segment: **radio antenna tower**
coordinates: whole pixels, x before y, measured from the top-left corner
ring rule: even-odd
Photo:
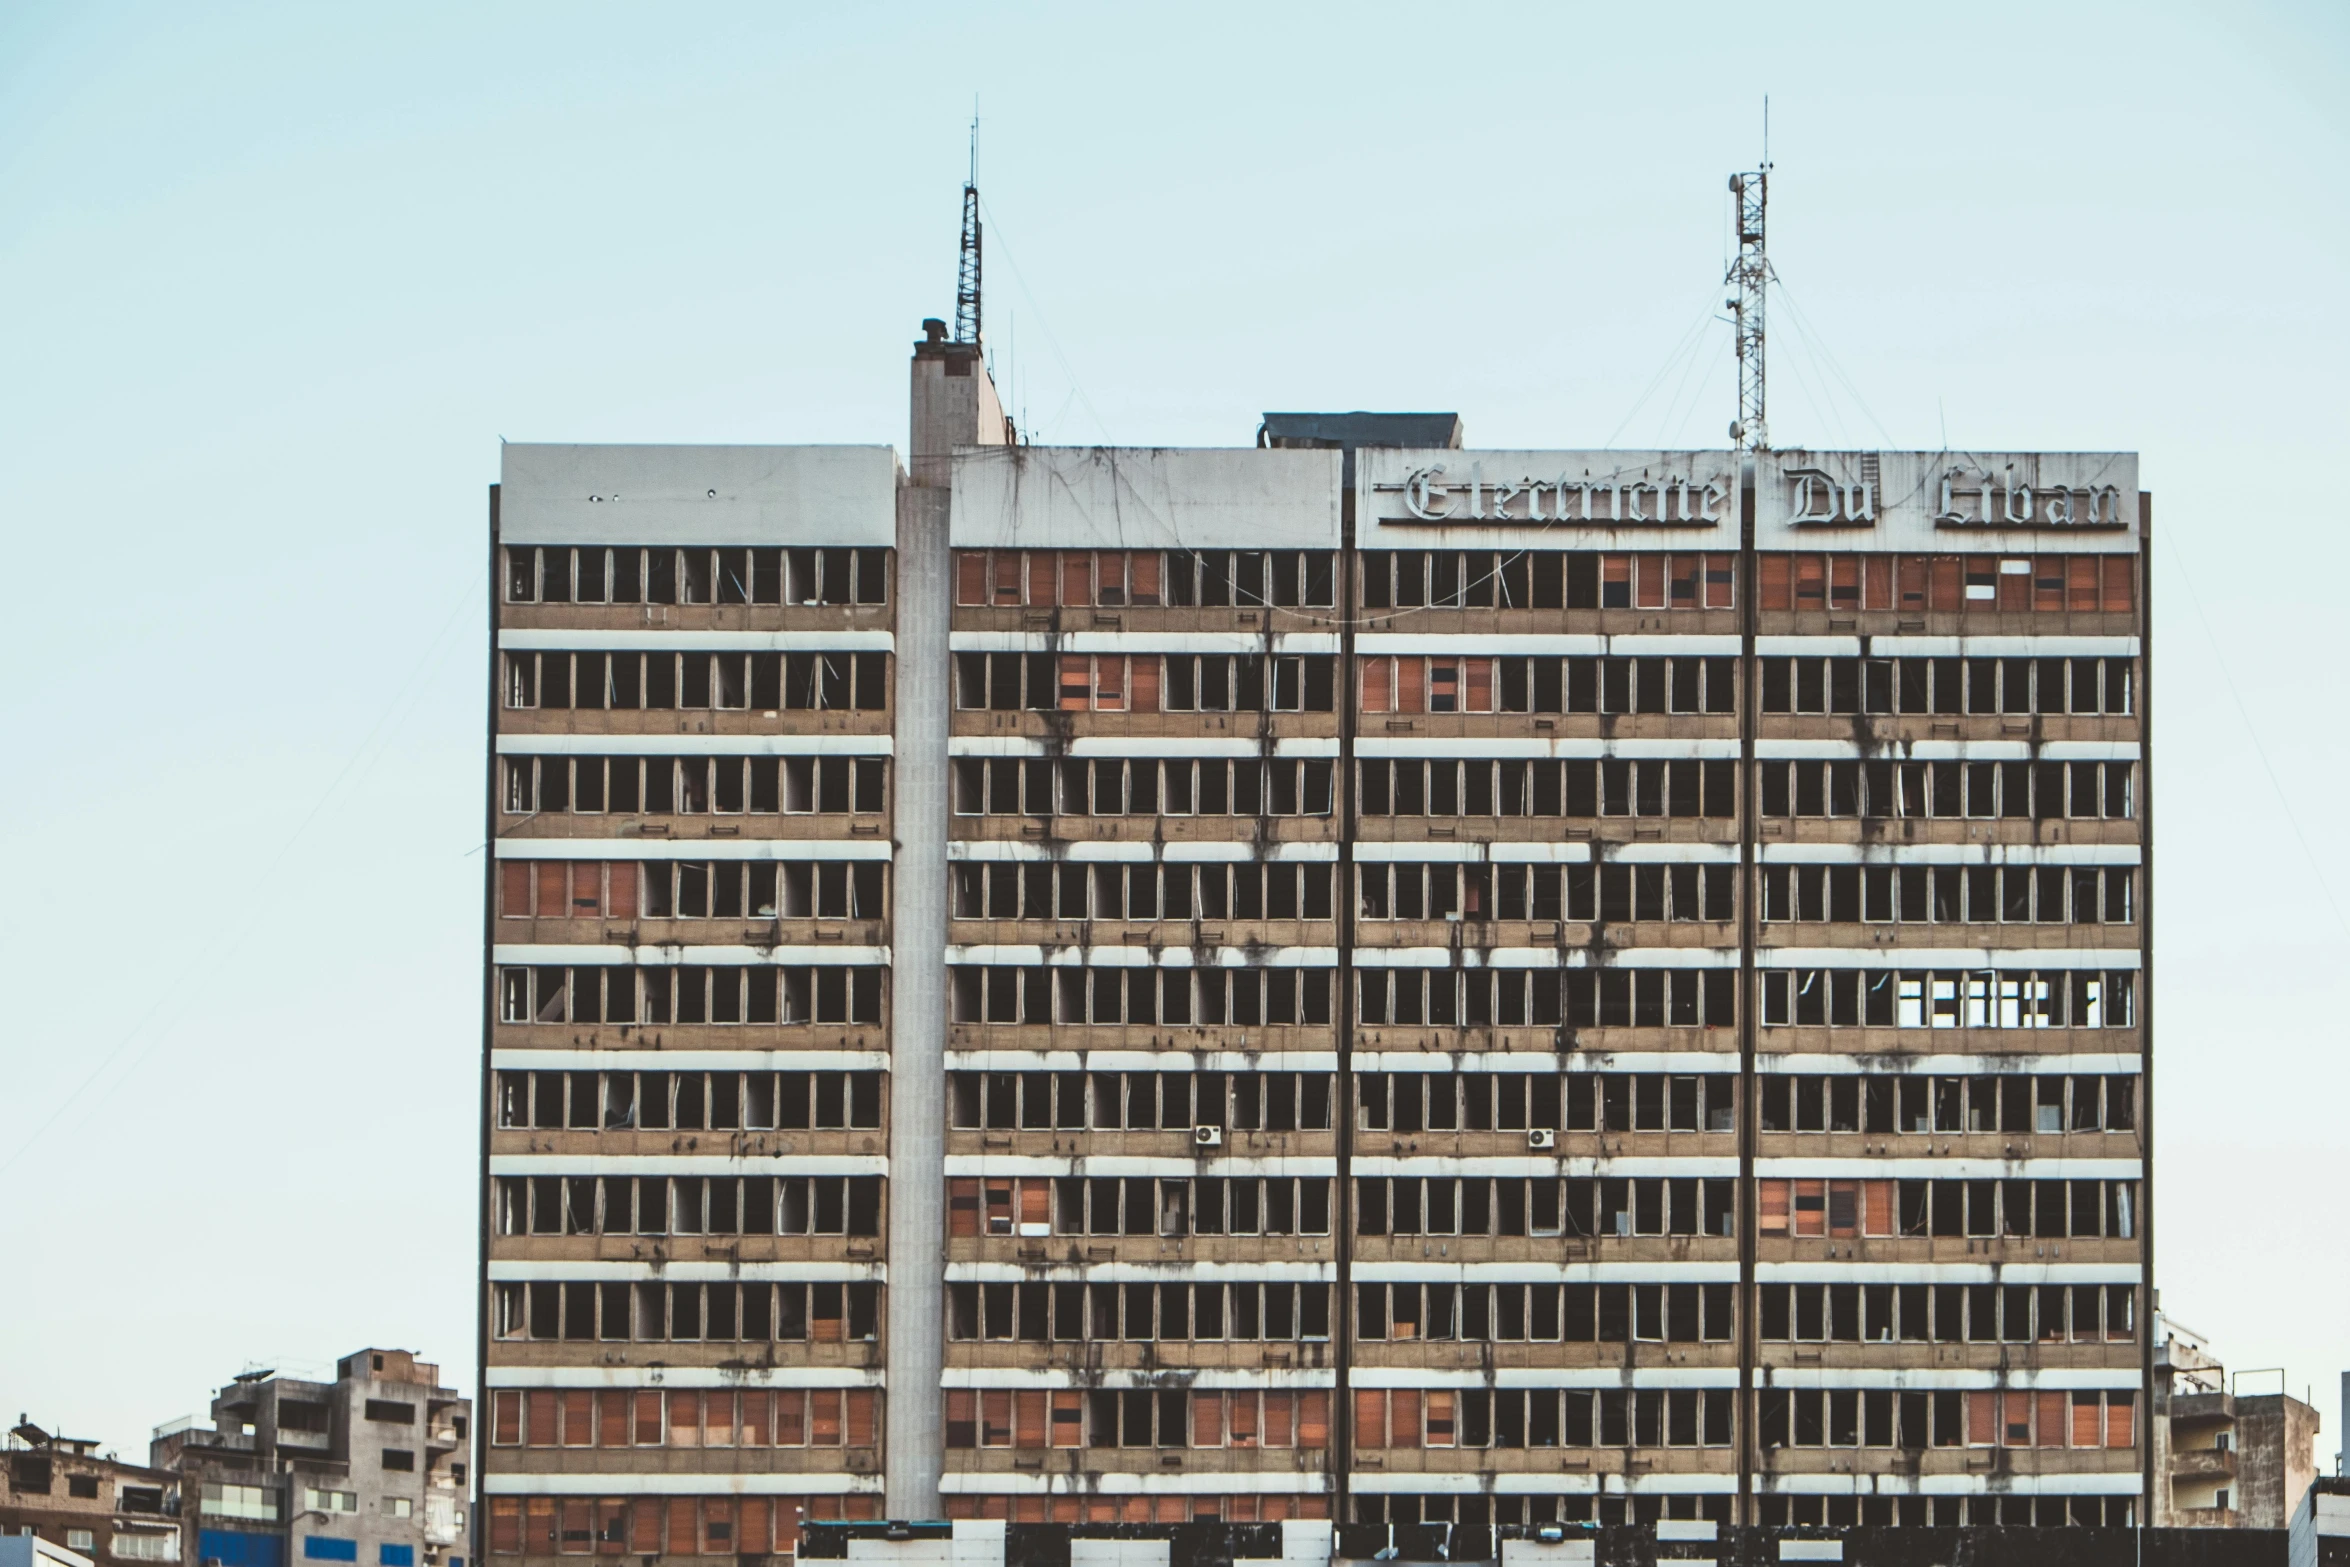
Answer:
[[[956,310],[953,340],[958,343],[978,344],[981,340],[982,233],[976,177],[976,150],[978,119],[975,112],[971,125],[969,170],[963,192],[963,209]]]
[[[1729,432],[1734,443],[1744,450],[1767,450],[1765,354],[1765,296],[1771,273],[1765,242],[1768,173],[1771,167],[1767,149],[1767,98],[1765,108],[1764,157],[1758,170],[1732,175],[1728,184],[1736,206],[1739,250],[1724,281],[1738,291],[1726,304],[1733,311],[1739,382],[1739,413]]]

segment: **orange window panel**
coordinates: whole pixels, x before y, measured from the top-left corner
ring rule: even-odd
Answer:
[[[1635,605],[1644,608],[1664,608],[1667,601],[1667,559],[1664,555],[1649,554],[1634,557]]]
[[[537,881],[536,904],[541,914],[548,917],[563,917],[568,913],[567,866],[561,861],[537,861]]]
[[[1735,557],[1727,554],[1712,554],[1705,557],[1705,592],[1704,607],[1708,609],[1725,609],[1735,607]]]
[[[708,1447],[731,1447],[735,1446],[736,1426],[735,1394],[731,1391],[711,1391],[704,1395],[704,1445]]]
[[[875,1445],[879,1393],[872,1389],[849,1389],[845,1397],[846,1445],[853,1447],[869,1447]]]
[[[652,1390],[641,1390],[635,1396],[634,1445],[659,1446],[663,1440],[662,1393]]]
[[[1048,1446],[1048,1393],[1042,1390],[1021,1390],[1015,1392],[1013,1416],[1014,1446],[1026,1450],[1039,1450]]]
[[[841,1389],[818,1389],[811,1390],[809,1404],[808,1445],[812,1447],[836,1447],[842,1445]]]
[[[1141,606],[1158,605],[1161,595],[1161,556],[1156,552],[1136,552],[1129,557],[1129,603]]]
[[[629,1503],[621,1498],[600,1498],[594,1502],[594,1550],[596,1554],[610,1556],[622,1554],[626,1551]]]
[[[2001,611],[2028,611],[2031,606],[2032,574],[2029,559],[2003,558],[1998,562],[1997,602]]]
[[[1229,1446],[1254,1448],[1258,1443],[1258,1395],[1253,1392],[1235,1392],[1227,1395],[1228,1439]]]
[[[990,1235],[1008,1235],[1012,1233],[1012,1180],[1008,1179],[987,1179],[982,1183],[985,1214],[985,1232]]]
[[[1033,552],[1026,557],[1027,604],[1031,607],[1050,607],[1056,604],[1056,555],[1052,552]]]
[[[521,1512],[520,1499],[511,1497],[488,1498],[490,1513],[490,1551],[499,1554],[519,1554],[522,1548]]]
[[[2102,608],[2108,612],[2128,613],[2134,609],[2134,569],[2131,557],[2124,555],[2108,555],[2103,558],[2103,595]]]
[[[1784,1180],[1763,1180],[1758,1183],[1758,1224],[1760,1233],[1786,1233],[1790,1226],[1790,1184]]]
[[[2032,579],[2032,606],[2035,611],[2061,611],[2065,606],[2065,558],[2060,556],[2034,557]]]
[[[1793,556],[1794,608],[1799,611],[1818,611],[1826,608],[1826,558],[1812,553]]]
[[[1963,563],[1958,556],[1937,556],[1930,559],[1931,582],[1928,607],[1936,611],[1955,612],[1963,608]]]
[[[1359,710],[1365,712],[1384,712],[1393,710],[1393,659],[1381,655],[1361,658],[1361,690]]]
[[[2002,1394],[2000,1445],[2024,1449],[2033,1445],[2032,1426],[2033,1398],[2031,1394],[2018,1390],[2011,1390]]]
[[[1196,1392],[1191,1396],[1191,1420],[1190,1445],[1199,1448],[1215,1448],[1223,1445],[1223,1397],[1220,1393]]]
[[[1923,556],[1902,556],[1897,563],[1897,607],[1901,609],[1923,611],[1929,605],[1931,559]]]
[[[525,918],[531,915],[531,862],[511,860],[500,863],[500,913],[504,918]]]
[[[638,865],[634,862],[614,862],[609,867],[609,915],[616,919],[633,919],[637,912]]]
[[[1632,556],[1618,554],[1605,554],[1601,560],[1601,607],[1629,607],[1632,602]]]
[[[979,1234],[979,1184],[975,1178],[953,1178],[948,1181],[949,1238],[976,1238]]]
[[[571,886],[570,911],[575,917],[596,917],[602,913],[602,879],[603,865],[599,862],[574,862],[571,868]]]
[[[1297,1446],[1310,1448],[1326,1446],[1329,1440],[1329,1394],[1321,1391],[1306,1391],[1298,1396]]]
[[[1141,656],[1131,660],[1130,673],[1129,710],[1138,713],[1155,713],[1159,711],[1161,660],[1160,656]]]
[[[1825,1234],[1826,1206],[1825,1182],[1817,1180],[1795,1180],[1793,1184],[1793,1234],[1800,1236],[1819,1236]]]
[[[2067,609],[2074,611],[2096,611],[2100,603],[2100,563],[2095,556],[2074,556],[2067,560]]]
[[[1126,554],[1121,551],[1103,551],[1096,554],[1097,602],[1105,606],[1122,606],[1125,602]]]
[[[1381,1449],[1387,1445],[1386,1396],[1382,1391],[1357,1389],[1354,1394],[1354,1415],[1356,1447],[1363,1450]]]
[[[800,1533],[800,1523],[806,1515],[805,1503],[795,1498],[777,1497],[773,1503],[775,1539],[773,1549],[776,1554],[796,1554]]]
[[[1462,711],[1488,713],[1495,710],[1494,660],[1484,658],[1474,658],[1463,661],[1465,688]]]
[[[1400,1449],[1416,1448],[1421,1445],[1421,1412],[1419,1390],[1400,1389],[1390,1393],[1389,1446]]]
[[[767,1447],[773,1444],[773,1393],[765,1389],[740,1393],[741,1407],[741,1445],[748,1447]]]
[[[994,600],[997,605],[1017,606],[1022,602],[1021,557],[1018,552],[998,552],[993,556]]]
[[[1429,712],[1460,712],[1461,671],[1458,662],[1447,660],[1432,660],[1427,664],[1428,680],[1427,691]]]
[[[1840,554],[1829,558],[1829,607],[1833,609],[1856,610],[1862,606],[1861,563],[1859,556]]]
[[[527,1396],[527,1411],[525,1438],[527,1445],[534,1447],[553,1447],[558,1443],[557,1420],[557,1397],[553,1390],[531,1390]]]
[[[1046,1179],[1026,1179],[1018,1183],[1018,1207],[1019,1221],[1023,1224],[1049,1225],[1051,1188]]]
[[[1094,603],[1092,583],[1092,555],[1086,551],[1062,551],[1060,555],[1060,602],[1066,606],[1084,606]]]
[[[1867,609],[1889,609],[1894,607],[1894,558],[1880,554],[1862,557],[1862,608]]]
[[[700,1394],[688,1391],[673,1391],[668,1394],[668,1445],[677,1448],[692,1448],[700,1445]]]
[[[737,1551],[733,1530],[735,1506],[733,1498],[714,1498],[703,1499],[702,1510],[704,1553],[715,1555],[731,1555]]]
[[[561,1444],[566,1447],[587,1447],[594,1443],[593,1396],[591,1390],[565,1390],[561,1395]]]
[[[658,1555],[662,1549],[663,1503],[658,1499],[641,1499],[629,1505],[624,1538],[627,1549],[641,1554]]]
[[[592,1502],[585,1498],[564,1498],[558,1500],[559,1524],[555,1549],[562,1554],[589,1554],[592,1549]]]
[[[2063,1392],[2042,1392],[2033,1395],[2036,1405],[2034,1423],[2036,1434],[2036,1445],[2044,1447],[2062,1447],[2066,1445],[2067,1437],[2066,1405],[2067,1397]]]
[[[1013,1438],[1012,1427],[1011,1391],[1006,1389],[981,1389],[980,1394],[980,1445],[984,1448],[1011,1447]]]
[[[1863,1183],[1863,1234],[1870,1236],[1892,1236],[1895,1232],[1895,1183],[1889,1180],[1871,1180]]]
[[[545,1554],[555,1549],[557,1528],[555,1501],[552,1497],[532,1497],[526,1499],[527,1519],[524,1535],[533,1554]]]
[[[2109,1393],[2106,1413],[2106,1446],[2110,1448],[2129,1448],[2135,1446],[2135,1395],[2130,1393]]]
[[[1455,1444],[1455,1393],[1449,1390],[1430,1390],[1425,1395],[1425,1446],[1432,1448],[1449,1448]]]
[[[963,606],[978,606],[987,603],[988,561],[985,552],[960,552],[957,557],[957,604]]]
[[[1425,658],[1405,656],[1397,660],[1397,681],[1396,712],[1419,713],[1426,710],[1425,696],[1427,664]]]
[[[772,1525],[770,1499],[759,1497],[738,1499],[739,1509],[737,1551],[746,1554],[765,1554],[771,1549]]]
[[[1289,1448],[1296,1444],[1296,1423],[1295,1394],[1287,1391],[1265,1391],[1263,1395],[1263,1446],[1270,1448]]]
[[[1054,1392],[1051,1396],[1051,1445],[1056,1448],[1077,1448],[1083,1445],[1084,1411],[1082,1393],[1073,1390]]]
[[[2103,1445],[2101,1438],[2102,1412],[2100,1395],[2095,1392],[2076,1392],[2071,1395],[2071,1446],[2078,1448],[2095,1448]]]
[[[666,1550],[672,1554],[699,1554],[697,1507],[691,1498],[669,1498],[667,1505],[667,1531]]]
[[[1788,610],[1793,608],[1791,558],[1783,554],[1766,554],[1758,558],[1759,588],[1759,607],[1764,610]]]
[[[1123,711],[1126,705],[1126,677],[1127,658],[1106,656],[1096,659],[1097,670],[1093,707],[1099,711]]]
[[[1704,557],[1676,553],[1667,558],[1670,606],[1676,610],[1695,609],[1701,607],[1701,580],[1703,575]]]
[[[1060,661],[1059,708],[1064,711],[1083,712],[1090,706],[1091,660],[1084,655],[1063,655]]]
[[[1998,1393],[1990,1391],[1974,1391],[1967,1394],[1967,1443],[1972,1446],[1997,1446]]]
[[[501,1389],[492,1393],[492,1446],[516,1446],[521,1444],[522,1420],[522,1395],[520,1390]]]

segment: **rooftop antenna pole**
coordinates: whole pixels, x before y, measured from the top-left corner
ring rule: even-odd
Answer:
[[[969,170],[963,192],[963,209],[956,310],[953,340],[958,343],[979,344],[982,333],[981,300],[982,242],[978,192],[976,186],[976,153],[978,122],[976,104],[970,132]]]
[[[1724,281],[1738,291],[1726,304],[1733,311],[1739,379],[1739,413],[1730,430],[1731,440],[1744,450],[1767,450],[1765,355],[1765,297],[1770,271],[1765,242],[1768,173],[1772,167],[1767,152],[1768,113],[1766,96],[1764,111],[1764,157],[1758,170],[1733,175],[1728,184],[1737,207],[1738,252]]]

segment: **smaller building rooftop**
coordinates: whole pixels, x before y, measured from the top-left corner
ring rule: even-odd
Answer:
[[[1258,434],[1259,447],[1339,448],[1384,447],[1415,449],[1458,448],[1463,444],[1463,425],[1458,413],[1389,413],[1356,411],[1320,413],[1264,413]]]

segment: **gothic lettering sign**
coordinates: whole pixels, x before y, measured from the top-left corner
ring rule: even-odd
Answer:
[[[1735,485],[1724,453],[1705,467],[1669,459],[1641,464],[1569,462],[1539,467],[1504,465],[1513,454],[1452,453],[1429,460],[1423,453],[1397,478],[1372,481],[1371,491],[1396,498],[1378,505],[1378,520],[1389,523],[1491,525],[1561,524],[1599,528],[1715,528],[1732,519]],[[1609,454],[1552,454],[1552,460],[1600,456]]]

